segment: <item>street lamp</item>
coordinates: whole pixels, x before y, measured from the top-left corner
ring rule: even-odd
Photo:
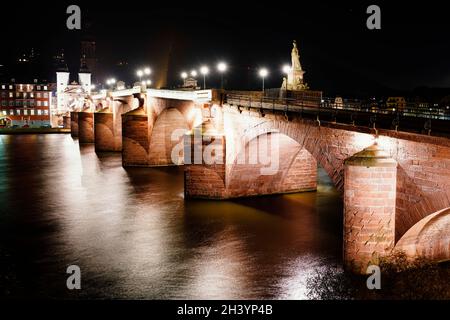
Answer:
[[[187,78],[188,76],[189,75],[185,72],[182,72],[181,75],[181,77],[183,80]]]
[[[261,70],[260,68],[259,75],[262,79],[262,90],[264,94],[264,90],[265,78],[268,74],[268,70],[266,68],[262,68]]]
[[[141,79],[144,74],[144,71],[142,70],[138,70],[136,73],[136,74],[139,78],[140,83],[141,81]]]
[[[219,64],[218,62],[217,68],[221,75],[221,89],[223,89],[223,73],[227,70],[227,66],[224,62],[220,62]]]
[[[281,89],[284,89],[286,92],[287,95],[288,86],[288,83],[289,75],[291,71],[291,66],[290,66],[286,64],[282,68],[283,73],[288,77],[284,78],[285,79],[284,84],[284,88]]]
[[[150,80],[146,80],[145,83],[148,87],[149,86],[152,84],[152,81]]]
[[[202,66],[200,69],[200,71],[203,76],[204,83],[202,84],[204,84],[203,88],[206,89],[206,76],[209,72],[209,68],[206,66]]]
[[[112,87],[116,82],[116,79],[115,78],[111,78],[107,80],[106,83],[108,85]]]
[[[190,74],[191,74],[191,76],[195,78],[197,75],[197,71],[196,70],[192,70]]]
[[[151,69],[147,67],[144,69],[144,74],[146,75],[150,75],[151,73]]]

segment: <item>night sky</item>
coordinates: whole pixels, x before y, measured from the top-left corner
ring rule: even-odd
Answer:
[[[312,89],[324,90],[326,94],[382,94],[397,90],[410,90],[418,86],[450,87],[450,25],[449,12],[441,1],[414,2],[410,1],[370,2],[316,1],[258,2],[252,5],[241,1],[217,1],[203,2],[185,1],[183,5],[165,1],[158,5],[153,1],[123,1],[119,4],[112,1],[78,2],[31,2],[27,8],[22,2],[10,3],[11,8],[2,10],[0,25],[2,40],[0,63],[3,80],[21,76],[12,62],[22,53],[33,47],[40,53],[40,67],[33,71],[50,80],[54,73],[50,58],[63,47],[71,71],[76,72],[79,66],[80,38],[92,38],[96,41],[99,70],[97,76],[100,83],[110,76],[125,80],[129,84],[136,80],[135,71],[141,66],[149,66],[155,71],[151,78],[157,85],[164,85],[167,74],[167,87],[178,85],[180,72],[190,70],[204,64],[214,67],[220,59],[228,62],[230,68],[226,78],[228,88],[241,89],[256,89],[260,87],[260,80],[257,75],[258,68],[265,65],[270,71],[266,87],[280,87],[282,79],[281,66],[289,61],[293,38],[297,40],[306,81]],[[81,31],[66,30],[67,4],[77,4],[81,7],[83,27]],[[369,4],[379,4],[382,14],[382,30],[368,30],[366,26],[366,9]],[[219,76],[214,72],[208,78],[207,83],[218,86]],[[116,66],[119,61],[129,62],[125,67]]]

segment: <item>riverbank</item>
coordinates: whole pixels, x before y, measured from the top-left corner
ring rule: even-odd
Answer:
[[[12,128],[4,128],[0,129],[0,135],[5,135],[24,134],[65,134],[70,133],[70,129],[64,128]]]

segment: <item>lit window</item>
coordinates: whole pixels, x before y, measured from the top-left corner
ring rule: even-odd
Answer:
[[[44,114],[47,115],[49,114],[48,110],[44,110]]]
[[[38,85],[37,88],[37,90],[41,90],[41,86]]]
[[[25,91],[23,94],[23,98],[26,99],[27,98],[27,94]]]
[[[7,111],[5,110],[2,111],[3,115],[7,116],[5,115],[7,115]]]
[[[24,115],[28,115],[28,110],[26,108],[24,111]]]
[[[20,98],[20,93],[18,91],[16,94],[16,98]]]
[[[9,92],[9,97],[12,98],[13,98],[13,93],[11,92]]]
[[[43,93],[43,97],[46,98],[48,98],[48,93]]]
[[[14,110],[12,109],[10,109],[10,115],[14,115]]]
[[[38,115],[42,115],[42,110],[38,109],[37,112]]]
[[[36,112],[32,109],[31,111],[30,109],[30,115],[34,115],[35,113]]]
[[[6,87],[5,85],[2,85],[2,86],[3,91]]]
[[[43,105],[47,107],[48,105],[48,101],[44,101],[43,104]]]
[[[9,85],[9,89],[12,90],[13,88],[13,86],[11,85]]]
[[[30,93],[30,98],[34,98],[34,93]]]
[[[20,109],[16,109],[17,115],[21,115],[21,110]]]
[[[48,87],[46,86],[45,85],[43,90],[46,90],[44,91],[48,90]]]
[[[41,98],[41,94],[39,91],[36,95],[37,98]]]
[[[41,106],[41,101],[37,101],[37,106]]]

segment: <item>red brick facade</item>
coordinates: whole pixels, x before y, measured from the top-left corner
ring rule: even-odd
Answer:
[[[35,127],[50,126],[51,122],[51,114],[50,110],[52,103],[52,84],[22,84],[10,83],[8,84],[0,84],[0,126],[5,127],[9,126],[26,127]]]

